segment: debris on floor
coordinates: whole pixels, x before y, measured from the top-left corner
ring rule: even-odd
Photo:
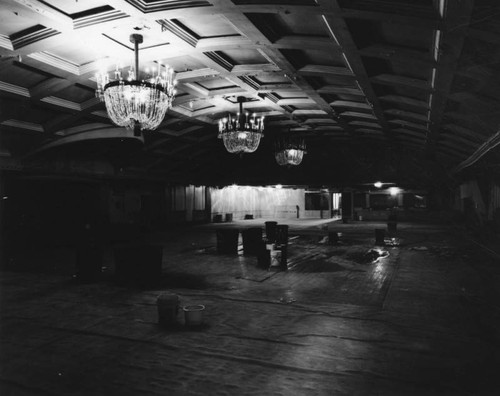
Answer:
[[[357,252],[351,253],[347,255],[349,260],[353,261],[359,264],[372,264],[377,263],[381,259],[388,257],[390,254],[388,251],[380,248],[373,248],[364,253],[362,252]]]
[[[326,244],[330,241],[329,240],[328,236],[325,236],[321,239],[320,239],[318,243],[321,244]]]
[[[287,297],[281,297],[278,301],[278,302],[286,304],[290,304],[296,301],[295,299]]]
[[[410,250],[421,251],[427,251],[428,249],[427,247],[423,246],[416,246],[418,247],[414,247],[410,248]]]
[[[400,238],[396,238],[392,237],[394,238],[385,238],[384,242],[385,246],[395,247],[400,246],[401,242]]]
[[[373,248],[368,251],[365,255],[367,261],[372,261],[370,262],[374,263],[378,262],[381,259],[388,257],[390,255],[388,251],[381,249],[377,248]]]

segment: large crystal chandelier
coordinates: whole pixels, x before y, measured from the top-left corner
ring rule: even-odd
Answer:
[[[228,115],[228,117],[219,120],[219,133],[218,137],[222,139],[225,147],[229,153],[252,153],[259,147],[260,140],[263,135],[264,125],[264,117],[256,117],[255,112],[252,116],[247,112],[243,113],[243,104],[247,99],[243,97],[238,97],[237,101],[239,104],[239,112],[234,116]]]
[[[281,166],[299,165],[302,162],[304,154],[306,154],[306,147],[305,143],[303,139],[296,139],[288,137],[277,141],[276,146],[275,158],[278,164]]]
[[[139,79],[139,68],[138,47],[143,41],[142,35],[132,34],[129,40],[134,44],[135,54],[135,68],[130,68],[126,80],[122,76],[121,70],[117,67],[114,73],[114,80],[110,81],[107,71],[96,75],[97,87],[96,96],[105,103],[108,114],[112,121],[117,125],[136,130],[153,130],[157,128],[165,116],[166,112],[171,106],[176,92],[175,87],[176,83],[173,69],[158,62],[158,69],[154,69],[143,79]]]

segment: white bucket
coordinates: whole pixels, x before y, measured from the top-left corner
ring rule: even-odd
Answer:
[[[198,326],[202,324],[203,322],[203,312],[206,306],[202,305],[190,305],[188,306],[184,306],[183,309],[185,317],[185,324],[188,326]]]

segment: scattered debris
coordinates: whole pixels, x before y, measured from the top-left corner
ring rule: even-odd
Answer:
[[[326,244],[330,241],[329,240],[328,236],[325,236],[317,243],[322,244]]]
[[[375,263],[381,259],[388,257],[391,254],[387,251],[382,249],[377,248],[373,248],[368,251],[365,255],[367,261],[372,261],[370,262]]]
[[[384,240],[384,244],[387,246],[396,247],[396,246],[400,246],[400,242],[401,243],[399,238],[385,238]]]
[[[410,250],[423,251],[428,251],[429,249],[427,247],[423,246],[420,246],[416,247],[410,248]]]
[[[348,259],[355,262],[359,264],[373,264],[377,262],[381,259],[388,257],[390,254],[388,251],[380,248],[373,248],[365,253],[359,252],[348,254]]]
[[[278,302],[286,304],[292,304],[290,303],[296,302],[296,300],[292,298],[288,298],[282,297],[278,300]]]

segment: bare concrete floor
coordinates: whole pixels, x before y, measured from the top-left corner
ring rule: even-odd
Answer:
[[[459,230],[435,225],[398,224],[396,235],[387,235],[386,246],[374,252],[374,229],[387,227],[382,223],[360,222],[345,224],[322,221],[277,221],[290,225],[289,270],[280,272],[258,269],[256,257],[217,255],[214,228],[219,227],[262,227],[263,221],[252,220],[226,224],[211,224],[151,236],[151,240],[164,246],[162,285],[154,289],[127,288],[113,283],[112,251],[107,251],[105,263],[108,267],[101,281],[82,285],[71,279],[74,262],[71,250],[62,248],[31,254],[20,252],[16,270],[1,272],[0,395],[7,395],[445,395],[497,395],[500,388],[500,298],[500,263],[498,254],[475,244]],[[178,294],[182,305],[205,304],[204,325],[196,329],[185,327],[182,311],[177,315],[177,326],[167,329],[158,326],[156,299],[162,291]],[[326,243],[327,230],[340,232],[340,242],[334,246]]]

